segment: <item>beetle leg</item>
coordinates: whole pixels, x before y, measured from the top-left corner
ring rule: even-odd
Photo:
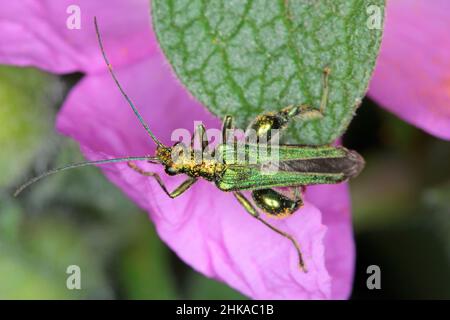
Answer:
[[[328,83],[329,75],[331,72],[330,68],[326,67],[323,72],[323,89],[320,106],[318,110],[307,105],[294,106],[290,106],[285,108],[280,111],[280,114],[289,120],[295,117],[300,118],[305,121],[323,118],[324,117],[329,95],[329,85]]]
[[[304,186],[300,186],[298,187],[293,187],[291,188],[293,196],[293,200],[296,201],[298,201],[302,199],[302,193],[303,193],[306,191],[306,187]]]
[[[142,168],[138,167],[135,163],[131,162],[128,162],[128,166],[132,169],[140,174],[145,176],[152,177],[156,180],[165,193],[171,198],[175,198],[179,196],[189,189],[197,180],[196,178],[189,178],[183,182],[176,188],[171,192],[170,193],[161,178],[157,173],[144,171]]]
[[[206,130],[203,124],[201,124],[197,126],[191,139],[191,147],[194,148],[194,142],[196,138],[197,138],[202,150],[205,150],[208,146],[209,142],[207,137],[206,134]]]
[[[299,265],[301,269],[305,272],[307,272],[305,264],[300,247],[296,239],[291,235],[277,228],[263,219],[261,217],[259,213],[256,209],[246,197],[245,197],[240,191],[232,192],[240,204],[244,207],[246,211],[259,221],[269,228],[273,231],[286,238],[291,241],[295,248],[297,252],[299,261]]]
[[[223,144],[226,144],[228,140],[227,139],[227,130],[229,130],[233,128],[233,117],[228,115],[224,117],[222,128],[222,140]]]
[[[329,94],[328,78],[331,71],[328,67],[324,69],[323,84],[323,91],[320,104],[319,109],[313,108],[307,105],[293,106],[289,106],[275,113],[273,112],[268,112],[256,117],[254,121],[249,126],[247,129],[247,135],[254,134],[255,131],[258,142],[261,137],[267,136],[267,142],[269,142],[271,138],[270,131],[276,129],[281,130],[285,129],[290,121],[295,118],[298,118],[303,121],[307,121],[324,118],[324,116]]]
[[[259,189],[257,190],[253,190],[251,194],[254,202],[257,206],[271,217],[280,218],[284,218],[291,215],[300,208],[303,204],[300,194],[294,194],[294,200],[278,192],[273,189]]]
[[[331,74],[331,70],[329,67],[325,67],[323,71],[323,90],[320,107],[319,106],[319,111],[323,117],[325,113],[325,109],[328,102],[329,92],[329,83],[328,83],[330,72]]]
[[[203,124],[199,124],[195,129],[194,133],[191,139],[191,150],[193,151],[195,163],[199,164],[203,161],[205,156],[208,151],[208,145],[209,143],[208,138],[206,134],[206,130]],[[200,150],[196,149],[195,146],[195,142],[196,138],[200,146]]]

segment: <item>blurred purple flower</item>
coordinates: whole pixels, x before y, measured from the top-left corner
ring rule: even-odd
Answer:
[[[158,48],[155,37],[150,28],[148,0],[110,0],[106,6],[97,1],[78,0],[82,15],[81,30],[66,29],[67,8],[73,1],[27,0],[3,6],[0,16],[0,63],[37,67],[55,73],[83,72],[87,75],[75,86],[65,102],[57,121],[58,130],[78,141],[85,156],[91,160],[121,156],[153,154],[154,145],[140,126],[113,83],[101,58],[92,23],[94,15],[98,15],[106,50],[126,91],[133,99],[156,134],[164,143],[169,144],[172,131],[177,128],[192,128],[194,120],[202,120],[207,127],[218,128],[221,122],[213,117],[180,86]],[[143,208],[148,211],[160,237],[187,263],[207,276],[223,281],[250,297],[261,299],[320,299],[324,298],[343,299],[349,296],[352,284],[354,261],[354,249],[347,184],[309,187],[307,191],[305,207],[291,218],[273,223],[290,232],[301,242],[309,271],[306,275],[298,270],[295,251],[289,242],[272,232],[248,215],[237,203],[231,194],[219,192],[209,183],[202,181],[182,196],[174,200],[168,198],[152,180],[136,174],[124,164],[111,164],[102,168],[107,177]],[[180,181],[177,177],[166,177],[160,168],[147,164],[148,169],[161,173],[170,188]],[[371,90],[372,95],[383,103],[383,88],[375,82]],[[408,105],[400,105],[398,111],[411,121],[407,116],[413,113]],[[406,60],[402,56],[395,66],[386,71],[394,75]],[[426,118],[433,105],[423,103],[420,107]],[[390,18],[390,28],[396,30],[396,15]],[[436,121],[448,121],[448,117],[435,117]],[[431,50],[437,47],[418,47],[417,50]],[[443,126],[438,135],[444,136],[444,131],[448,126]],[[379,68],[388,63],[380,59]],[[399,42],[390,41],[389,46],[396,46]],[[395,49],[383,48],[383,52],[389,52]],[[399,27],[404,19],[399,14]],[[416,79],[416,88],[423,77]],[[396,79],[403,79],[400,71]],[[415,40],[412,36],[404,42]],[[384,90],[393,89],[389,84]],[[443,92],[433,91],[437,96]]]

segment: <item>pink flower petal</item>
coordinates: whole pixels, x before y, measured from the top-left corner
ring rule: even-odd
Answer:
[[[331,297],[335,299],[345,299],[350,296],[352,288],[355,260],[355,253],[351,214],[350,201],[350,196],[347,184],[340,184],[336,185],[330,185],[312,186],[307,188],[306,197],[310,201],[322,212],[322,222],[329,228],[324,240],[325,250],[326,267],[332,279]]]
[[[436,0],[432,1],[420,0],[389,0],[387,10],[387,17],[382,46],[375,73],[371,82],[369,94],[380,104],[403,119],[438,137],[445,139],[450,139],[450,43],[448,39],[448,33],[450,29],[450,0]]]
[[[23,0],[21,1],[10,1],[2,6],[0,16],[0,63],[24,66],[34,66],[54,73],[67,73],[77,71],[89,72],[105,68],[103,63],[98,53],[98,44],[94,33],[93,16],[97,16],[106,48],[117,66],[141,59],[145,56],[149,56],[156,48],[156,42],[151,40],[153,36],[150,31],[149,14],[149,0],[113,0],[103,1],[81,0],[76,1],[66,0]],[[66,24],[68,17],[67,8],[71,5],[76,5],[80,8],[81,16],[81,29],[69,29]],[[151,39],[145,42],[141,39]]]
[[[326,225],[321,221],[322,212],[309,203],[291,218],[273,223],[296,236],[302,246],[309,272],[305,274],[298,270],[296,252],[289,241],[274,233],[246,213],[231,194],[218,191],[213,184],[203,181],[199,182],[178,199],[169,199],[155,182],[132,171],[124,164],[105,166],[104,173],[131,198],[149,212],[160,236],[184,261],[203,274],[225,282],[248,296],[259,299],[302,299],[347,298],[353,271],[353,244],[351,240],[348,200],[348,192],[344,186],[333,190],[332,203],[323,200],[319,200],[323,212],[327,212],[329,204],[333,209],[324,216],[331,224]],[[87,158],[94,159],[116,156],[153,154],[154,146],[115,87],[107,73],[87,76],[72,92],[58,118],[58,130],[78,140]],[[173,129],[182,128],[193,130],[193,121],[202,119],[207,127],[219,128],[220,122],[207,113],[203,107],[190,98],[186,92],[176,81],[161,56],[155,56],[139,63],[117,70],[118,76],[130,96],[134,99],[157,136],[168,144]],[[139,165],[161,174],[171,190],[184,178],[178,177],[167,177],[159,166],[148,164]],[[311,192],[311,197],[320,198],[320,186]],[[332,242],[338,242],[341,232],[344,239],[335,247]],[[335,219],[328,216],[336,213],[340,214]],[[327,268],[331,270],[335,278],[330,277]],[[329,242],[332,251],[323,245]]]

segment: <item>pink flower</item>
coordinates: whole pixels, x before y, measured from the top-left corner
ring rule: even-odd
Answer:
[[[124,156],[153,154],[155,148],[113,83],[101,58],[93,27],[93,16],[97,15],[101,28],[106,50],[120,80],[128,94],[136,103],[157,136],[166,144],[171,144],[170,137],[175,128],[192,128],[194,120],[202,120],[207,127],[220,128],[220,121],[209,114],[200,104],[193,100],[175,78],[160,51],[150,27],[148,0],[110,0],[107,5],[87,0],[77,1],[82,13],[81,30],[66,29],[67,8],[73,1],[30,0],[7,3],[0,13],[0,62],[24,66],[35,66],[53,73],[84,72],[86,76],[73,89],[64,104],[57,121],[58,130],[78,141],[83,152],[89,160]],[[160,236],[184,261],[203,274],[225,282],[248,296],[259,299],[343,299],[349,296],[352,283],[354,263],[354,247],[351,224],[349,195],[346,184],[311,187],[307,189],[305,206],[291,218],[273,223],[291,233],[301,242],[309,273],[303,273],[298,270],[296,253],[289,241],[275,234],[246,213],[238,204],[231,194],[220,192],[208,182],[200,181],[179,198],[172,200],[163,193],[155,182],[132,171],[124,163],[101,166],[106,176],[138,204],[148,212]],[[426,103],[412,106],[419,108],[422,117],[441,123],[448,122],[448,97],[446,114],[443,109],[431,116],[434,107]],[[401,114],[410,121],[416,119],[404,97],[392,100]],[[141,164],[147,169],[160,173],[170,190],[181,181],[179,177],[167,177],[158,166]],[[385,88],[375,82],[370,93],[383,103],[392,102],[376,92],[392,89],[392,85]],[[390,16],[390,29],[397,30],[397,14]],[[395,70],[405,68],[403,56],[398,65],[387,71],[397,75]],[[424,77],[408,78],[418,89]],[[439,47],[421,46],[415,49],[428,53]],[[448,137],[448,125],[434,133]],[[393,92],[388,96],[405,96],[404,92]],[[426,91],[430,94],[442,95],[441,91]],[[398,15],[400,28],[405,17]],[[395,13],[395,0],[389,9]],[[399,42],[390,41],[387,45],[396,46]],[[384,52],[396,51],[385,47]],[[403,79],[400,71],[396,79]],[[403,41],[407,42],[416,39],[412,37]],[[380,68],[387,62],[379,61]]]
[[[431,1],[419,0],[392,0],[387,2],[388,6],[382,47],[375,72],[370,85],[369,95],[381,105],[401,118],[428,132],[440,138],[450,140],[450,44],[448,35],[450,28],[450,2],[446,0],[435,0]]]

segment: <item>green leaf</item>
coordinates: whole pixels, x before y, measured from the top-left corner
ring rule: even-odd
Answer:
[[[0,186],[4,186],[10,183],[20,175],[38,154],[53,132],[53,113],[51,108],[57,99],[62,101],[63,86],[59,78],[31,68],[24,68],[0,66],[0,141],[2,155],[0,159]]]
[[[289,105],[307,104],[318,109],[322,92],[322,72],[325,67],[331,67],[330,86],[330,97],[324,118],[307,124],[298,122],[291,125],[286,136],[293,142],[311,144],[329,143],[341,135],[347,127],[367,88],[379,49],[384,15],[384,0],[260,0],[256,1],[204,0],[152,0],[153,23],[161,46],[178,77],[191,93],[213,113],[221,117],[227,114],[235,116],[239,127],[243,127],[256,115],[269,110],[278,110]],[[369,28],[370,23],[376,20],[378,14],[380,23],[378,28]]]

